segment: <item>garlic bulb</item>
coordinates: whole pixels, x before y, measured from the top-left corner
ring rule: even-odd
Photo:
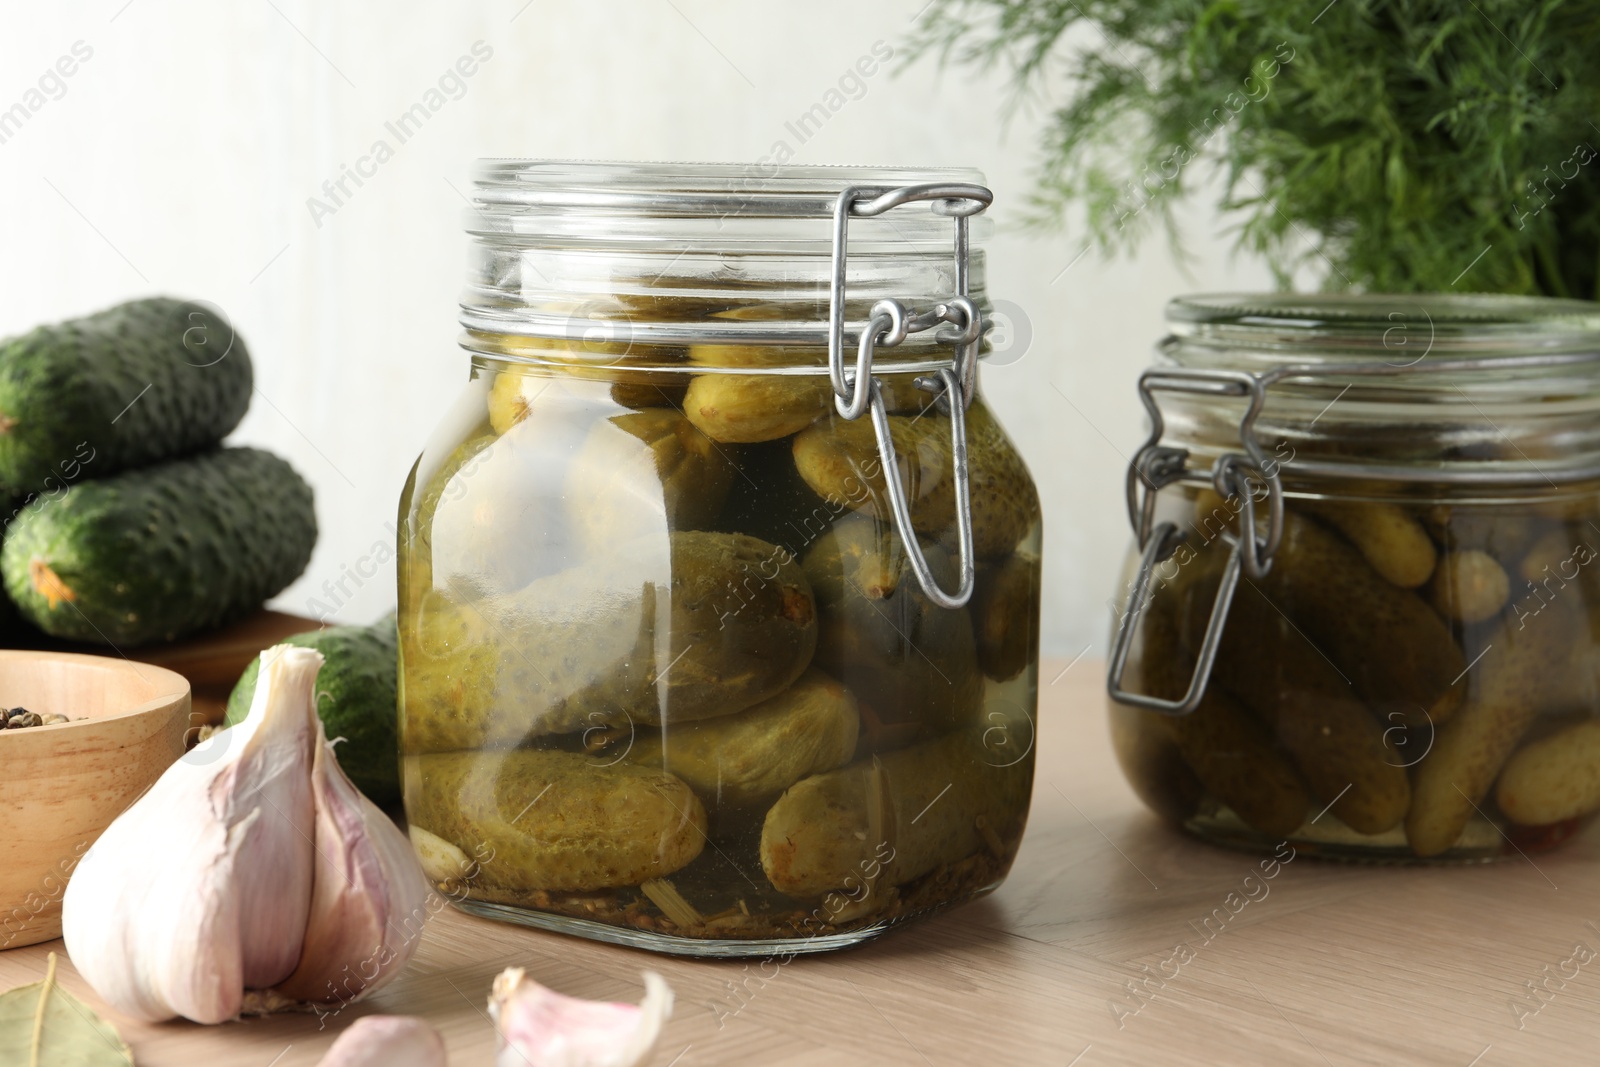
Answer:
[[[359,1018],[342,1033],[319,1062],[318,1067],[447,1067],[447,1058],[441,1037],[434,1028],[418,1018],[379,1015]]]
[[[390,980],[416,948],[429,890],[403,833],[357,792],[338,766],[313,707],[314,682],[323,657],[311,650],[282,645],[263,653],[260,679],[247,719],[215,734],[169,768],[151,790],[113,822],[76,868],[63,899],[63,930],[69,954],[81,975],[112,1007],[143,1020],[158,1021],[179,1016],[207,1024],[303,1002],[348,1002]]]
[[[647,994],[640,1005],[599,1002],[561,995],[530,979],[522,968],[509,968],[494,980],[489,1007],[500,1037],[497,1067],[525,1067],[532,1063],[545,1067],[634,1067],[649,1059],[672,1008],[674,996],[662,977],[650,971],[643,974]]]

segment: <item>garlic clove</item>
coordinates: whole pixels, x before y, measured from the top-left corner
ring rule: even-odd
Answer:
[[[633,1067],[646,1061],[654,1049],[673,1004],[673,993],[658,973],[643,972],[647,995],[639,1005],[600,1002],[561,995],[530,979],[523,968],[509,968],[494,980],[489,1007],[501,1038],[496,1067],[525,1067],[532,1063],[545,1067]]]
[[[473,868],[473,862],[466,852],[450,842],[412,823],[408,828],[409,839],[426,876],[435,883],[445,883],[467,877]]]
[[[447,1055],[438,1031],[422,1020],[414,1017],[373,1015],[358,1019],[338,1037],[320,1062],[317,1067],[447,1067]]]
[[[80,861],[63,897],[63,932],[72,961],[85,980],[114,1008],[138,1019],[158,1021],[180,1016],[206,1024],[237,1017],[246,988],[267,988],[288,978],[300,960],[312,895],[314,818],[310,771],[315,737],[312,689],[323,656],[311,650],[281,646],[263,654],[261,681],[246,720],[214,735],[172,765],[144,796],[117,818]]]
[[[258,746],[259,759],[241,759],[211,784],[212,804],[238,811],[249,804],[271,829],[261,836],[260,845],[245,852],[238,887],[243,985],[246,989],[270,986],[293,970],[301,954],[309,905],[309,835],[313,827],[314,803],[307,774],[321,720],[315,715],[314,684],[325,658],[310,649],[310,656],[291,655],[287,645],[274,661],[277,677],[268,684],[260,721],[241,738],[246,747]],[[292,877],[284,877],[284,866],[293,864]]]
[[[339,766],[332,747],[326,740],[319,723],[312,769],[312,784],[316,815],[313,888],[303,954],[294,972],[271,991],[284,1002],[350,1002],[379,988],[392,979],[416,951],[427,915],[430,889],[407,838],[391,820],[356,788]]]

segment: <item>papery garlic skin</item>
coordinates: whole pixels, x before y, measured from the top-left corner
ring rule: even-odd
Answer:
[[[267,988],[288,978],[300,960],[312,896],[314,819],[311,774],[316,717],[311,704],[315,676],[324,658],[312,650],[280,646],[263,654],[261,677],[248,718],[231,729],[218,732],[172,765],[151,789],[109,826],[77,866],[63,898],[63,934],[77,972],[115,1009],[142,1020],[158,1021],[180,1016],[207,1024],[237,1017],[246,988]]]
[[[639,1005],[593,1001],[561,995],[529,978],[523,968],[509,968],[494,980],[488,1009],[501,1039],[495,1067],[635,1067],[650,1058],[674,1003],[672,991],[657,973],[643,972],[647,995]]]
[[[340,1035],[319,1062],[318,1067],[447,1067],[447,1055],[439,1032],[419,1018],[399,1016],[367,1016],[357,1020]]]
[[[316,818],[313,887],[303,955],[294,973],[273,988],[273,993],[286,1002],[348,1002],[376,990],[393,978],[415,953],[428,912],[430,888],[408,840],[398,827],[357,789],[339,766],[332,747],[324,738],[319,719],[312,774]]]

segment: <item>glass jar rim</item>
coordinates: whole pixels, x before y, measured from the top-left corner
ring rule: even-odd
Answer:
[[[1600,479],[1600,304],[1535,296],[1487,294],[1381,294],[1215,293],[1179,297],[1166,307],[1171,334],[1159,345],[1158,367],[1174,367],[1181,374],[1254,380],[1261,402],[1253,431],[1277,453],[1285,481],[1308,489],[1323,478],[1352,478],[1371,484],[1529,487],[1554,490]],[[1243,401],[1235,394],[1169,396],[1162,401],[1173,438],[1202,454],[1221,454],[1237,447]]]
[[[894,166],[821,165],[765,167],[759,164],[593,161],[506,158],[478,160],[473,169],[474,200],[494,213],[511,214],[518,209],[580,209],[593,212],[648,213],[671,217],[736,216],[782,218],[830,217],[836,197],[847,187],[883,188],[934,181],[982,184],[984,177],[977,169]]]
[[[872,166],[787,166],[723,163],[640,163],[487,158],[475,164],[467,227],[475,259],[461,304],[464,348],[487,356],[504,336],[569,342],[572,359],[589,349],[609,358],[622,348],[630,364],[673,363],[662,351],[700,345],[810,348],[829,343],[836,206],[846,189],[857,192],[857,204],[903,186],[976,187],[982,198],[963,194],[969,207],[989,202],[981,172],[970,169]],[[941,305],[961,291],[980,312],[988,308],[981,240],[990,220],[959,209],[967,234],[963,256],[957,256],[956,223],[949,210],[961,201],[938,199],[848,216],[843,335],[852,349],[886,298],[915,309]],[[950,343],[948,329],[929,329],[880,352],[884,363],[920,363]]]
[[[1296,361],[1315,361],[1321,357],[1306,350],[1347,358],[1421,343],[1433,354],[1468,357],[1509,357],[1537,352],[1600,350],[1600,303],[1529,295],[1477,293],[1222,293],[1180,295],[1167,304],[1166,319],[1173,334],[1187,342],[1249,349],[1282,350]]]

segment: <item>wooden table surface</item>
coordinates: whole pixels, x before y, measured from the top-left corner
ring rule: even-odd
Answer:
[[[1202,845],[1162,826],[1141,808],[1113,763],[1105,725],[1100,664],[1086,660],[1045,665],[1040,718],[1039,771],[1028,835],[1010,879],[992,896],[859,949],[775,964],[685,961],[492,923],[445,909],[433,920],[409,969],[370,1001],[348,1008],[323,1030],[313,1016],[282,1016],[206,1028],[188,1024],[139,1025],[108,1011],[63,960],[63,983],[116,1023],[142,1066],[287,1067],[314,1064],[345,1020],[369,1012],[423,1014],[443,1031],[455,1067],[493,1064],[494,1035],[483,1006],[493,975],[517,964],[554,989],[590,998],[638,999],[642,968],[659,970],[677,994],[655,1065],[978,1064],[1323,1064],[1423,1064],[1462,1067],[1590,1062],[1600,1018],[1600,837],[1588,833],[1559,852],[1483,866],[1390,869],[1294,859],[1269,882],[1251,879],[1258,858]],[[52,943],[0,953],[0,989],[41,978]],[[1228,921],[1201,926],[1220,907]]]

